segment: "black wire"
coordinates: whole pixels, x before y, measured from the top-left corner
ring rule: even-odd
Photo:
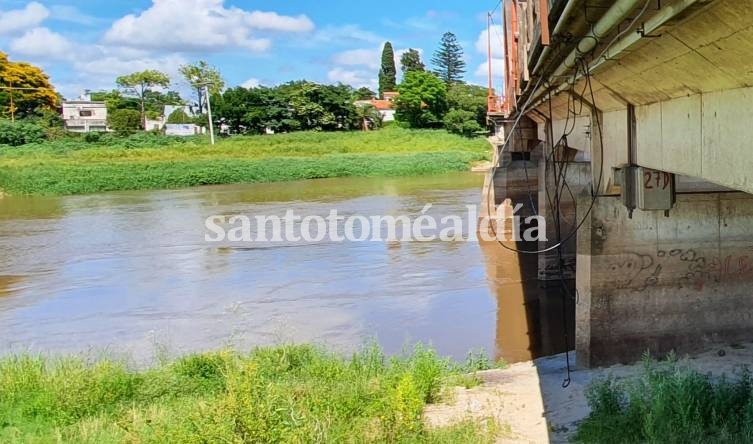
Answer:
[[[515,249],[503,244],[497,236],[495,224],[490,222],[490,226],[498,244],[508,250],[522,254],[542,254],[557,249],[560,280],[562,287],[563,338],[565,342],[566,376],[562,384],[563,389],[571,385],[571,365],[569,355],[570,345],[568,327],[567,303],[572,297],[564,277],[564,259],[562,253],[562,246],[577,234],[592,212],[601,189],[604,171],[604,145],[601,121],[592,84],[590,71],[587,63],[581,58],[580,60],[585,78],[584,93],[587,87],[590,92],[592,109],[599,134],[600,158],[600,170],[597,185],[592,191],[592,200],[583,218],[574,229],[564,239],[562,238],[560,213],[561,207],[561,193],[566,186],[573,200],[575,200],[567,182],[567,162],[563,162],[566,166],[561,166],[560,172],[562,176],[557,174],[557,163],[555,146],[560,144],[564,140],[567,149],[566,134],[567,128],[556,145],[554,142],[552,122],[553,113],[552,111],[551,88],[549,92],[549,115],[547,121],[549,138],[552,145],[549,158],[552,162],[552,169],[555,179],[555,201],[556,205],[552,205],[546,182],[544,186],[551,208],[556,207],[557,211],[553,212],[555,219],[555,226],[557,233],[557,245],[535,252]],[[530,103],[529,97],[510,131],[515,132]],[[499,153],[508,147],[512,134],[509,134]],[[499,166],[495,166],[492,172],[493,176],[489,186],[494,186],[494,176]],[[488,193],[487,202],[490,219],[492,206],[489,206],[489,199],[492,193]],[[571,85],[571,93],[575,86],[575,80]],[[559,185],[561,178],[564,182],[561,189]],[[571,110],[568,102],[568,120]],[[574,79],[577,79],[578,70],[577,66]],[[583,106],[582,93],[581,95],[581,112]],[[492,204],[496,207],[496,201]]]
[[[592,199],[588,209],[583,218],[573,230],[560,242],[550,247],[540,250],[533,251],[516,249],[503,244],[498,238],[497,240],[498,244],[507,250],[521,254],[540,254],[549,252],[562,247],[563,244],[574,237],[585,223],[592,211],[599,194],[603,179],[604,162],[603,149],[603,138],[601,132],[601,123],[597,112],[595,112],[600,139],[601,162],[599,178],[597,182],[596,191],[592,191]],[[513,131],[515,130],[527,108],[530,103],[530,98],[521,111],[518,118],[513,126]],[[496,206],[496,202],[491,206],[488,205],[490,201],[491,193],[487,195],[488,216],[491,220],[491,208]],[[505,143],[502,147],[502,151],[509,146],[510,137],[508,137]],[[586,77],[592,92],[590,84],[590,72],[586,69]],[[496,238],[497,233],[493,223],[489,225],[492,227],[492,232]],[[491,173],[496,173],[497,167]],[[489,184],[493,186],[493,179]],[[595,104],[593,109],[598,109]]]
[[[494,9],[489,12],[489,14],[490,16],[494,14],[499,8],[503,1],[504,0],[499,0],[497,3],[497,4]]]

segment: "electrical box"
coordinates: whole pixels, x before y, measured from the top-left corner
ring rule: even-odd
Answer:
[[[621,187],[623,202],[631,212],[635,208],[647,211],[663,211],[667,212],[672,209],[676,201],[675,176],[674,174],[637,166],[627,166],[618,171],[618,182]]]

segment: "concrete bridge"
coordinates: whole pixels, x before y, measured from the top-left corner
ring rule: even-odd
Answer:
[[[490,87],[489,116],[498,129],[499,165],[489,182],[496,205],[522,203],[528,213],[547,217],[549,240],[538,245],[538,262],[524,258],[536,247],[518,254],[522,276],[533,276],[540,281],[575,282],[575,345],[579,367],[634,360],[647,350],[659,356],[669,351],[692,352],[715,345],[749,341],[753,335],[753,195],[753,149],[753,2],[736,0],[504,0],[502,12],[504,43],[506,58],[504,97],[495,98]]]

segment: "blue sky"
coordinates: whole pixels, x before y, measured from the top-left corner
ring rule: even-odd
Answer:
[[[304,78],[312,81],[375,87],[381,46],[389,39],[398,52],[407,48],[420,49],[427,63],[444,31],[453,31],[464,46],[468,67],[467,82],[486,84],[486,11],[494,7],[495,2],[406,0],[356,1],[351,0],[287,1],[257,0],[0,0],[0,49],[8,53],[11,60],[29,61],[43,67],[59,90],[67,97],[75,97],[84,89],[112,89],[116,76],[148,68],[160,69],[172,75],[175,90],[188,91],[176,72],[181,64],[204,59],[220,69],[229,86],[271,85]],[[496,29],[492,39],[500,41]],[[498,70],[502,60],[494,60]]]

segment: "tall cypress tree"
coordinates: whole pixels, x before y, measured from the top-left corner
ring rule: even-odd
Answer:
[[[456,37],[452,32],[448,32],[443,35],[441,40],[439,49],[433,54],[432,62],[436,68],[435,73],[448,85],[461,82],[466,70],[466,64],[463,58],[463,48],[458,42]]]
[[[397,77],[397,71],[394,58],[394,51],[391,42],[386,42],[384,46],[382,54],[381,67],[379,74],[379,93],[382,98],[384,92],[396,91]]]

